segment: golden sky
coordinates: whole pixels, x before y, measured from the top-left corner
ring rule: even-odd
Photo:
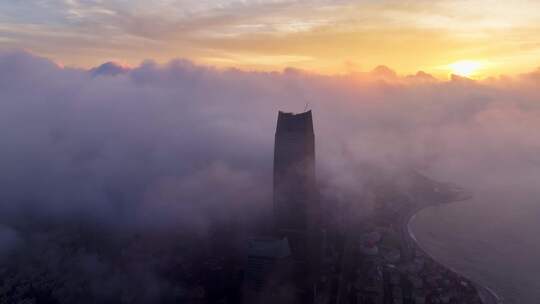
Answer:
[[[386,65],[401,74],[412,74],[421,70],[443,78],[455,73],[475,78],[527,72],[540,67],[540,1],[431,1],[263,0],[208,1],[198,0],[28,0],[24,1],[1,1],[0,6],[0,49],[24,49],[53,59],[65,65],[81,67],[91,67],[110,60],[134,66],[146,58],[164,62],[174,58],[186,58],[201,64],[259,70],[281,70],[287,66],[327,74],[369,71],[379,65]]]

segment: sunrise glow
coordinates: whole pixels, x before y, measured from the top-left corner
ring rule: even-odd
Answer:
[[[540,304],[540,207],[540,125],[540,0],[0,0],[0,300],[0,304],[128,303],[132,304],[215,303],[244,304],[355,304],[378,303]]]
[[[463,61],[458,61],[453,63],[448,66],[451,70],[452,74],[454,74],[459,76],[466,77],[471,78],[469,77],[475,76],[478,71],[482,66],[483,65],[479,62],[470,60],[461,60]]]
[[[537,25],[540,18],[540,2],[524,0],[518,6],[511,2],[475,1],[411,1],[406,4],[399,1],[332,1],[322,0],[303,2],[288,0],[233,1],[229,0],[203,1],[195,0],[117,1],[1,1],[0,6],[0,50],[24,49],[38,55],[50,58],[69,67],[91,68],[108,61],[121,62],[135,67],[147,58],[162,64],[179,57],[196,63],[224,68],[263,71],[281,71],[289,67],[329,75],[366,72],[383,65],[404,76],[423,71],[440,79],[447,79],[450,74],[475,78],[526,73],[540,65],[540,29]],[[498,62],[487,67],[482,62]]]

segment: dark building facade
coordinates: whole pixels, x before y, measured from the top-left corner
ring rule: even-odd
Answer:
[[[290,249],[287,239],[269,238],[262,238],[260,237],[249,240],[248,245],[248,252],[247,265],[245,274],[246,278],[246,282],[251,290],[260,291],[264,288],[273,289],[291,276],[287,271],[289,267],[284,266],[290,257]]]
[[[288,238],[293,256],[297,259],[308,259],[308,252],[312,250],[310,239],[313,239],[315,231],[318,227],[318,217],[319,205],[315,171],[315,140],[312,115],[311,111],[298,114],[286,113],[279,111],[275,139],[274,162],[274,174],[273,178],[274,188],[274,215],[275,231],[279,236]]]
[[[272,236],[253,238],[248,244],[248,251],[245,270],[244,303],[312,303],[321,250],[320,242],[321,238],[319,220],[319,198],[315,172],[315,138],[313,128],[312,112],[296,114],[279,112],[275,137],[273,186],[274,190],[274,224]]]

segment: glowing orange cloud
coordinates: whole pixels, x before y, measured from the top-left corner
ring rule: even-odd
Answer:
[[[460,2],[447,0],[430,2],[407,2],[383,1],[360,3],[351,0],[337,2],[317,0],[308,3],[293,1],[224,1],[205,3],[193,0],[179,1],[140,1],[131,4],[67,1],[60,5],[51,5],[46,3],[2,4],[3,11],[0,23],[0,49],[24,48],[69,65],[89,67],[108,61],[118,61],[134,65],[148,58],[163,62],[179,57],[217,66],[261,70],[279,70],[292,67],[330,74],[368,71],[381,64],[392,67],[400,74],[413,74],[421,70],[445,79],[451,74],[477,78],[524,72],[538,65],[540,54],[540,28],[536,25],[540,15],[540,3],[534,1],[496,2],[485,0]],[[470,60],[481,64],[475,68],[471,70]]]

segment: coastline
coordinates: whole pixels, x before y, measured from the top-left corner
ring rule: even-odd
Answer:
[[[423,206],[417,208],[412,212],[409,215],[405,222],[407,232],[406,234],[411,242],[414,244],[417,249],[421,250],[424,254],[432,259],[449,270],[465,278],[474,284],[477,290],[479,296],[484,304],[503,304],[504,302],[502,298],[492,289],[477,282],[471,279],[467,276],[457,271],[451,267],[435,259],[432,255],[428,253],[426,249],[421,246],[413,232],[411,228],[410,223],[415,219],[417,215],[420,211],[432,206]]]

